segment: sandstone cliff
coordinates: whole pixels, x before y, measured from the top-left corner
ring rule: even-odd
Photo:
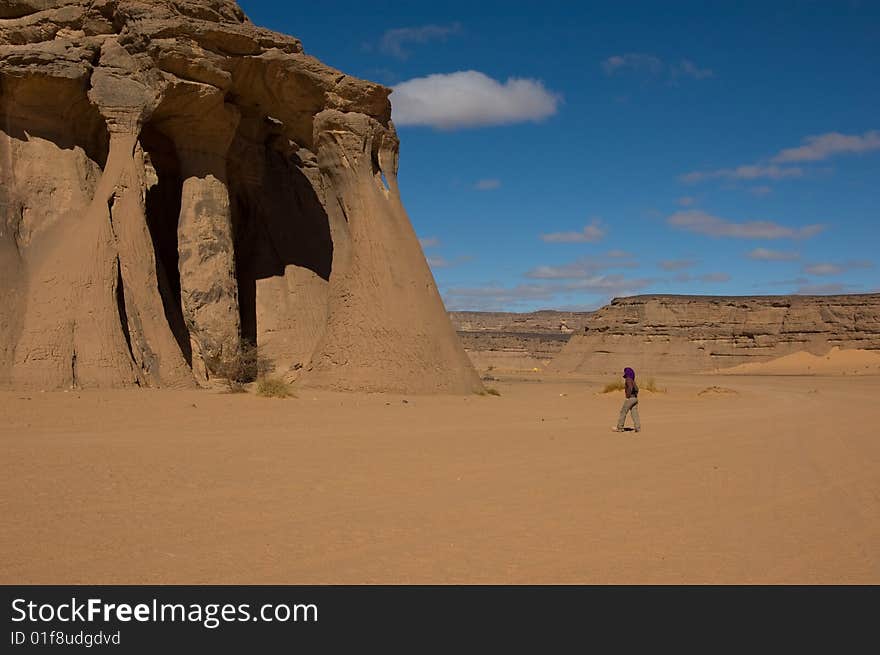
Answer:
[[[212,379],[212,362],[234,356],[243,341],[257,343],[282,372],[307,384],[347,389],[469,392],[481,385],[453,331],[397,190],[398,141],[391,121],[388,88],[346,76],[305,54],[299,40],[254,26],[232,0],[1,0],[0,5],[0,383],[43,388],[195,385]]]
[[[515,371],[531,371],[535,368],[543,369],[560,351],[573,333],[581,332],[589,319],[591,312],[571,312],[544,310],[527,313],[460,311],[450,312],[450,318],[469,357],[478,370]]]
[[[750,362],[759,362],[801,351],[824,355],[835,346],[843,348],[880,349],[880,294],[836,296],[718,297],[655,295],[617,298],[594,314],[583,332],[574,335],[551,364],[551,370],[562,373],[616,373],[628,365],[645,372],[691,372],[715,370]]]

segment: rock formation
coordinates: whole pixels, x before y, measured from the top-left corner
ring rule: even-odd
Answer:
[[[256,343],[281,372],[306,384],[342,389],[471,392],[481,385],[454,333],[397,191],[398,141],[390,116],[389,89],[339,73],[304,53],[299,40],[255,27],[232,0],[1,0],[0,5],[0,384],[43,388],[151,386],[192,386],[215,378],[214,362],[235,356],[243,342]]]
[[[573,333],[582,331],[592,313],[544,310],[527,313],[458,311],[450,312],[450,318],[469,357],[478,371],[532,371],[536,368],[542,370],[560,351]]]
[[[880,349],[880,293],[866,295],[730,297],[652,295],[617,298],[592,316],[584,332],[574,335],[551,364],[551,370],[562,373],[615,373],[628,365],[645,372],[691,372],[715,370],[750,362],[761,362],[800,351],[821,355],[837,345],[841,348]]]

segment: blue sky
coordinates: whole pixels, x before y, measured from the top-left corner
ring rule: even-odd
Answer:
[[[393,115],[401,139],[400,180],[402,196],[448,308],[525,311],[543,308],[592,309],[614,296],[638,293],[755,294],[867,292],[880,290],[880,257],[880,1],[722,2],[361,2],[283,3],[243,0],[239,3],[255,23],[300,37],[307,52],[344,72],[392,86]]]

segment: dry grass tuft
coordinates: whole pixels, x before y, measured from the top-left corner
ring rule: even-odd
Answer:
[[[638,384],[640,391],[646,391],[654,393],[665,393],[667,389],[659,387],[655,378],[650,376],[644,384]],[[625,383],[623,379],[619,379],[604,386],[602,393],[609,393],[625,390]]]
[[[496,388],[490,387],[486,387],[483,391],[479,391],[477,395],[484,396],[490,395],[493,396],[501,396],[501,394]]]
[[[733,389],[717,386],[712,386],[704,389],[697,394],[701,396],[713,394],[731,394],[735,395],[739,393]]]
[[[224,381],[230,393],[241,393],[246,391],[245,385],[272,371],[274,367],[269,359],[261,355],[257,346],[246,340],[242,340],[237,350],[231,353],[227,352],[212,356],[206,359],[205,364],[210,374]]]
[[[256,395],[269,398],[284,398],[295,397],[291,385],[282,379],[274,377],[268,377],[257,380]]]
[[[601,393],[608,393],[625,390],[625,384],[622,379],[606,384],[603,389]]]

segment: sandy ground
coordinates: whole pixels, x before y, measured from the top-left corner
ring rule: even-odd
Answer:
[[[524,379],[494,383],[502,397],[417,397],[300,392],[298,399],[279,400],[204,392],[140,392],[0,393],[2,472],[0,483],[0,583],[880,583],[880,377],[694,376],[659,380],[667,393],[642,393],[642,433],[611,433],[622,397],[596,393],[608,379],[540,381]]]

